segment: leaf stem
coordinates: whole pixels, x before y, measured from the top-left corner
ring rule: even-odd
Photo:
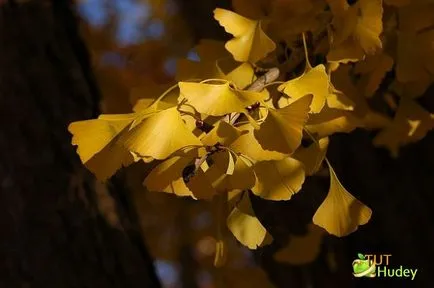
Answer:
[[[311,63],[309,61],[309,56],[308,52],[306,39],[305,32],[303,32],[302,35],[303,44],[305,56],[306,62],[306,70],[312,69]]]
[[[212,78],[210,79],[206,79],[200,82],[201,83],[216,82],[227,83],[228,81],[224,79]]]
[[[155,100],[149,107],[156,106],[158,103],[160,101],[165,97],[171,92],[178,87],[178,83],[175,84],[168,89]]]
[[[305,128],[302,129],[306,132],[306,133],[317,146],[320,150],[320,145],[318,140],[312,135],[312,133]],[[327,157],[325,156],[324,155],[324,159],[329,167],[331,166],[331,165]]]
[[[269,83],[265,85],[264,84],[264,88],[266,88],[273,85],[283,84],[286,82],[284,81],[276,81]]]

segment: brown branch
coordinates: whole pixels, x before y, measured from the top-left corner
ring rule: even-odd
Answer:
[[[258,92],[264,89],[266,85],[276,80],[279,76],[280,72],[278,68],[271,68],[263,75],[256,79],[253,83],[248,86],[245,90],[250,91]],[[195,175],[200,167],[211,155],[220,150],[217,144],[214,150],[209,151],[209,152],[200,158],[196,159],[194,165],[194,169],[183,178],[185,179],[189,179]],[[224,117],[223,120],[230,123],[232,126],[237,121],[241,114],[239,113],[232,113]],[[209,125],[212,130],[213,126]]]
[[[266,85],[274,81],[279,77],[280,73],[279,69],[277,68],[270,68],[266,73],[255,80],[252,84],[248,86],[245,90],[249,91],[258,92],[262,91]],[[236,122],[241,115],[240,113],[231,113],[230,115],[226,116],[225,117],[224,121],[229,122],[232,126]]]

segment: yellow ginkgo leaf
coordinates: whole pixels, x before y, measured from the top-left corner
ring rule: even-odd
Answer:
[[[393,157],[397,157],[400,147],[406,144],[418,141],[425,137],[428,132],[434,128],[434,115],[427,111],[413,100],[406,98],[402,98],[401,100],[393,121],[383,130],[377,134],[373,141],[374,146],[381,147],[385,147],[389,149]]]
[[[305,172],[303,163],[293,158],[288,157],[282,160],[276,161],[264,161],[258,162],[254,165],[254,169],[257,180],[255,186],[251,189],[254,194],[264,199],[277,201],[288,200],[300,190],[305,180]]]
[[[382,0],[360,0],[355,4],[359,7],[349,8],[357,9],[358,13],[357,24],[354,32],[354,36],[358,41],[363,50],[367,53],[371,54],[378,50],[376,49],[382,48],[382,43],[379,36],[382,32],[383,28],[382,16],[383,12]]]
[[[139,123],[133,128],[125,134],[121,141],[123,141],[125,147],[129,150],[141,156],[150,156],[156,159],[164,159],[181,148],[195,146],[202,146],[202,144],[198,138],[194,136],[192,132],[187,128],[175,106],[174,107],[161,111],[145,119]]]
[[[238,241],[242,244],[246,246],[250,249],[256,249],[272,242],[272,238],[271,236],[255,215],[251,205],[248,193],[246,193],[236,207],[231,212],[227,219],[227,225],[229,229]]]
[[[210,132],[204,135],[201,139],[203,144],[209,146],[213,146],[218,143],[224,146],[228,146],[232,143],[243,134],[243,131],[231,125],[225,121],[219,121]]]
[[[214,153],[211,157],[211,165],[203,174],[211,185],[217,192],[217,193],[230,191],[236,189],[246,190],[252,188],[256,181],[254,172],[247,162],[226,150],[225,150]]]
[[[234,39],[228,41],[225,46],[228,51],[233,55],[234,59],[240,62],[248,62],[255,63],[265,57],[276,48],[275,43],[266,35],[262,29],[260,21],[257,21],[246,18],[231,11],[219,8],[214,9],[214,17],[225,29],[225,31],[233,35]]]
[[[225,73],[219,66],[218,68],[223,76],[222,78],[227,80],[235,84],[235,86],[239,88],[240,89],[244,89],[252,83],[257,78],[255,75],[253,67],[250,63],[243,63],[229,71],[231,72]]]
[[[330,85],[329,93],[327,96],[327,103],[328,107],[337,109],[342,110],[346,110],[350,111],[354,110],[355,104],[354,102],[341,91],[337,90],[333,85]]]
[[[254,135],[254,127],[249,124],[244,124],[237,127],[241,130],[248,131],[248,133],[243,134],[239,137],[232,143],[231,142],[230,148],[234,151],[240,153],[249,157],[254,162],[258,161],[277,160],[281,160],[289,155],[281,153],[274,151],[264,150],[261,146],[256,139]]]
[[[310,176],[316,173],[321,167],[322,162],[325,158],[327,150],[329,143],[329,137],[325,137],[318,140],[318,143],[312,143],[308,148],[301,147],[294,153],[293,157],[303,163],[305,169],[306,175]]]
[[[208,178],[205,176],[205,172],[200,168],[193,175],[192,173],[192,177],[188,179],[185,183],[187,187],[192,193],[196,199],[205,200],[211,201],[217,194],[217,192],[210,182]]]
[[[193,193],[189,190],[184,181],[183,173],[190,164],[194,167],[194,159],[200,155],[199,151],[197,149],[193,149],[182,155],[177,155],[170,158],[161,163],[152,169],[145,179],[143,183],[149,191],[172,193],[181,196],[188,196],[196,198]]]
[[[313,224],[309,224],[307,234],[302,236],[291,236],[288,244],[284,248],[280,250],[274,255],[274,259],[280,262],[288,263],[292,265],[305,265],[310,263],[314,261],[318,256],[321,250],[321,246],[323,238],[325,231],[321,228]]]
[[[120,143],[112,142],[104,148],[87,162],[86,161],[85,166],[95,175],[97,179],[101,181],[105,181],[115,174],[117,170],[123,167],[126,167],[137,161],[141,160],[141,158],[136,158],[126,149]]]
[[[270,108],[267,116],[265,120],[261,125],[259,130],[254,131],[255,138],[257,139],[263,149],[267,150],[276,151],[285,154],[291,154],[298,148],[301,143],[303,127],[308,118],[309,107],[312,101],[313,95],[307,95],[295,101],[289,105],[283,108],[275,110]]]
[[[92,171],[99,180],[104,181],[113,175],[117,170],[123,166],[128,166],[134,162],[133,156],[118,142],[119,134],[137,117],[137,113],[120,115],[102,115],[97,119],[74,122],[69,125],[68,129],[73,136],[72,141],[72,145],[78,145],[77,152],[83,164],[91,171]]]
[[[380,36],[383,30],[382,16],[383,12],[382,0],[360,0],[353,5],[347,8],[339,9],[334,10],[338,11],[334,18],[332,23],[333,31],[333,42],[327,60],[332,61],[344,62],[362,60],[361,52],[368,54],[373,54],[377,51],[382,48],[382,44]]]
[[[288,81],[278,87],[278,90],[284,93],[289,96],[293,99],[298,99],[309,94],[313,94],[313,99],[311,104],[310,109],[312,113],[319,113],[324,106],[327,97],[329,93],[329,79],[325,69],[324,65],[321,64],[311,69],[309,69],[299,77]]]
[[[330,186],[329,191],[324,201],[319,207],[313,217],[313,223],[325,229],[329,233],[338,237],[343,237],[357,230],[358,226],[366,224],[371,219],[372,210],[357,199],[352,195],[343,187],[330,164],[329,163],[330,179]]]
[[[327,59],[328,61],[336,64],[337,63],[347,64],[352,62],[356,62],[362,60],[366,54],[360,46],[360,45],[356,44],[354,38],[349,38],[334,47],[333,46],[327,55]]]
[[[177,65],[176,81],[189,81],[193,79],[225,79],[234,83],[237,88],[244,89],[256,79],[253,66],[249,63],[242,63],[236,62],[224,48],[224,43],[212,40],[203,40],[195,48],[200,58],[200,61],[196,61],[185,59],[178,60]]]
[[[318,114],[314,114],[310,116],[308,121],[306,124],[306,129],[310,132],[317,135],[318,138],[326,137],[338,132],[343,133],[348,133],[359,127],[363,127],[363,122],[352,113],[353,112],[343,110],[328,108],[330,107],[325,106],[323,110]]]
[[[69,132],[73,135],[72,144],[78,146],[77,152],[79,155],[82,163],[86,163],[89,159],[102,150],[106,146],[129,124],[133,122],[136,117],[136,114],[127,114],[123,115],[117,114],[119,115],[111,115],[113,120],[105,119],[102,114],[99,119],[95,119],[75,122],[71,123],[68,128]]]
[[[180,82],[179,86],[181,90],[181,95],[187,99],[189,104],[191,104],[198,112],[215,116],[222,116],[230,113],[237,112],[241,113],[246,111],[245,108],[259,101],[264,100],[268,93],[238,90],[230,87],[230,82],[226,82],[222,84],[193,83],[191,82]]]
[[[378,88],[386,74],[386,73],[392,69],[394,63],[393,58],[388,55],[384,53],[374,55],[368,57],[363,61],[358,62],[355,66],[354,72],[358,74],[362,74],[360,79],[358,82],[358,88],[360,91],[364,91],[364,97],[372,97]]]

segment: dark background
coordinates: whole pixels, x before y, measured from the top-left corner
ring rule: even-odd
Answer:
[[[67,127],[70,122],[96,117],[100,112],[101,89],[94,74],[88,47],[78,29],[81,14],[85,20],[98,18],[98,5],[77,9],[76,4],[66,0],[50,1],[0,1],[0,257],[0,287],[181,287],[216,287],[212,283],[200,284],[182,270],[195,262],[188,256],[181,259],[181,267],[162,261],[155,261],[143,239],[143,234],[130,192],[125,184],[125,173],[119,172],[106,187],[97,186],[93,177],[81,164],[75,152]],[[292,200],[286,203],[268,203],[255,198],[253,204],[261,220],[274,236],[275,241],[272,245],[253,252],[255,263],[264,269],[276,287],[409,287],[431,287],[434,253],[433,211],[434,197],[434,139],[432,133],[418,143],[402,148],[399,159],[391,159],[387,151],[372,147],[373,132],[357,130],[352,133],[332,136],[328,156],[343,185],[356,197],[373,209],[372,220],[350,236],[340,239],[328,235],[324,240],[320,255],[314,263],[303,266],[284,265],[273,260],[273,253],[285,243],[288,234],[305,234],[305,227],[327,192],[329,180],[313,176]],[[226,35],[212,18],[212,11],[216,6],[230,8],[228,1],[177,0],[176,4],[194,43],[203,38],[225,39]],[[415,280],[353,279],[351,263],[359,252],[367,254],[392,254],[391,267],[418,268]],[[112,196],[119,220],[113,228],[99,212],[97,195],[102,193]],[[119,30],[118,41],[127,43],[136,36],[125,25]],[[433,89],[429,89],[422,100],[429,111],[434,112]],[[172,54],[162,66],[168,75],[174,72]],[[149,35],[161,33],[155,26]]]

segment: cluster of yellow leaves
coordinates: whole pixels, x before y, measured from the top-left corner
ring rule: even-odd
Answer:
[[[353,5],[337,0],[317,1],[285,0],[261,1],[234,1],[235,12],[217,8],[213,17],[234,37],[224,44],[216,41],[202,41],[196,49],[201,61],[180,60],[178,69],[177,83],[163,93],[156,93],[157,89],[137,88],[133,93],[144,93],[136,105],[133,113],[122,115],[101,115],[98,119],[74,122],[69,127],[82,162],[101,180],[106,180],[121,167],[138,161],[155,162],[155,167],[146,177],[144,184],[148,190],[170,193],[202,200],[220,199],[219,205],[229,208],[227,215],[223,215],[228,228],[238,241],[253,250],[271,242],[272,237],[256,216],[249,197],[250,192],[261,198],[272,201],[288,200],[301,189],[306,177],[313,175],[320,170],[324,161],[328,164],[330,179],[329,192],[313,217],[311,232],[314,243],[319,243],[320,233],[315,226],[321,227],[329,233],[340,237],[350,234],[369,221],[372,211],[344,188],[326,157],[330,134],[342,132],[350,132],[356,128],[381,129],[374,141],[375,145],[387,147],[396,154],[400,145],[422,139],[434,126],[434,117],[413,99],[421,95],[432,81],[434,40],[434,18],[418,19],[417,13],[434,12],[434,5],[429,0],[403,1],[359,0]],[[300,50],[304,56],[304,71],[291,79],[273,82],[258,73],[270,65],[285,71],[285,65],[292,65],[290,56],[283,64],[278,62],[276,44],[279,40],[286,43],[294,55]],[[370,108],[369,100],[378,97],[396,111],[394,120]],[[224,249],[223,237],[218,236],[215,264],[220,264]],[[389,88],[379,89],[387,73],[393,70],[397,74]],[[311,64],[311,53],[324,56],[325,62]],[[313,53],[309,51],[307,34],[316,41]],[[303,137],[314,141],[308,148],[301,145]],[[397,94],[401,98],[397,107],[391,94]],[[263,7],[272,11],[265,16]],[[303,43],[301,48],[295,43],[301,39]],[[270,89],[274,84],[281,84],[275,89]],[[418,94],[412,95],[415,86]]]

